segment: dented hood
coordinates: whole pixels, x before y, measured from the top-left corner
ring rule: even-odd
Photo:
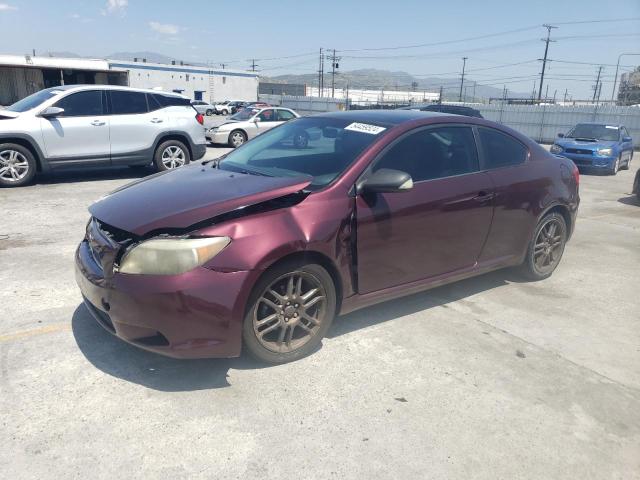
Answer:
[[[129,184],[100,199],[89,208],[90,213],[99,220],[109,225],[141,236],[155,230],[170,229],[182,229],[231,211],[270,200],[300,191],[310,184],[311,177],[268,177],[218,170],[209,165],[194,165],[172,171],[160,173]]]

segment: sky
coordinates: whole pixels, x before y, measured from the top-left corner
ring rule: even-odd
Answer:
[[[327,0],[316,2],[300,0],[58,0],[0,0],[0,54],[24,54],[36,51],[72,52],[85,56],[104,57],[114,52],[152,51],[189,62],[225,63],[230,68],[248,69],[251,58],[256,58],[259,72],[272,76],[288,73],[313,73],[317,71],[319,47],[338,50],[340,70],[371,68],[405,71],[417,76],[457,78],[462,70],[462,57],[466,57],[467,78],[471,81],[519,92],[530,92],[540,71],[546,31],[542,24],[547,23],[559,27],[552,30],[547,75],[550,97],[556,91],[561,98],[567,89],[571,98],[591,98],[598,68],[602,63],[602,98],[610,98],[618,55],[622,53],[640,53],[640,0],[569,0],[507,1],[499,0],[434,2],[426,0],[387,1]],[[640,64],[640,56],[623,56],[621,72]]]

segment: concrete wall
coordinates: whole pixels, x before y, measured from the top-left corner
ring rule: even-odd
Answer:
[[[317,113],[346,110],[345,100],[302,96],[261,95],[260,94],[259,100],[275,106],[280,106],[292,109],[302,115],[308,115]]]
[[[170,91],[180,90],[182,94],[194,100],[196,91],[202,92],[203,100],[212,102],[227,100],[257,101],[258,75],[247,72],[225,70],[211,70],[204,68],[185,65],[167,65],[131,62],[110,61],[110,68],[128,70],[130,86],[138,88],[152,88]]]

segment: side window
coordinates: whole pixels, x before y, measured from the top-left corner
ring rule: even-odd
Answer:
[[[524,145],[510,136],[493,129],[485,128],[479,128],[480,137],[486,168],[490,169],[516,165],[524,163],[526,159],[528,151]]]
[[[621,128],[622,137],[628,137],[630,136],[625,126]]]
[[[112,110],[112,114],[116,115],[145,113],[148,111],[147,106],[146,94],[141,92],[133,92],[127,91],[113,90],[110,91]]]
[[[54,106],[64,109],[63,117],[88,116],[94,116],[103,115],[102,92],[98,90],[94,90],[90,91],[84,91],[71,94],[59,100]]]
[[[277,110],[278,116],[278,120],[281,121],[287,121],[292,119],[296,117],[295,116],[294,114],[287,110]]]
[[[406,137],[391,147],[374,167],[374,171],[383,168],[400,170],[410,174],[414,181],[421,181],[471,173],[479,170],[478,158],[473,133],[471,127],[440,127],[420,130]]]
[[[262,122],[271,122],[276,121],[275,115],[275,111],[272,109],[268,109],[263,111],[259,114],[259,118],[260,118]]]
[[[160,97],[157,95],[151,94],[147,94],[147,99],[149,110],[150,111],[155,111],[160,109],[164,107],[163,106],[158,99]]]

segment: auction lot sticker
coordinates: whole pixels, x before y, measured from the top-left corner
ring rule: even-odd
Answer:
[[[376,135],[387,129],[379,126],[355,122],[351,124],[344,128],[344,130],[347,130]]]

